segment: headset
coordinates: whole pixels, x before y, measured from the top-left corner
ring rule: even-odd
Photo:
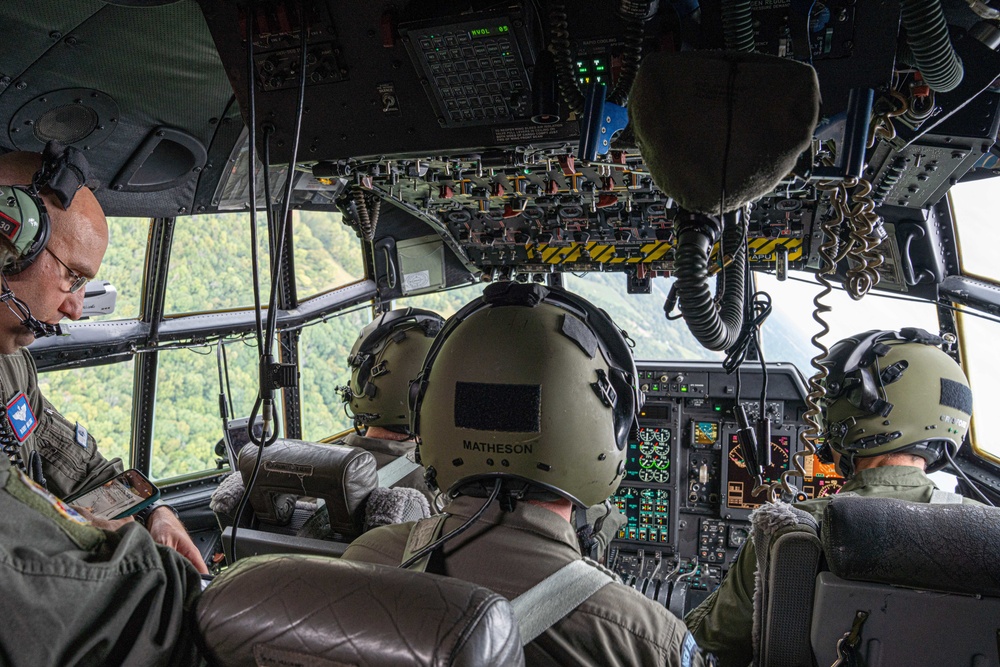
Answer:
[[[63,209],[68,209],[77,191],[88,184],[90,173],[89,165],[82,152],[73,147],[66,147],[55,141],[50,141],[45,147],[42,166],[33,176],[30,185],[0,185],[0,234],[11,242],[14,257],[0,266],[0,298],[32,333],[36,338],[62,334],[61,326],[42,322],[33,317],[28,306],[14,295],[7,283],[6,276],[20,274],[35,262],[46,247],[51,235],[51,221],[40,193],[45,187],[54,195]]]

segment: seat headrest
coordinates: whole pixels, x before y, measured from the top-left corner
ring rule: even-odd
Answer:
[[[926,504],[886,498],[856,497],[835,497],[825,509],[821,533],[823,546],[831,571],[841,578],[940,591],[1000,596],[1000,509],[973,504]]]
[[[372,564],[301,555],[244,558],[214,580],[199,599],[194,614],[209,663],[221,667],[261,664],[384,665],[405,665],[435,667],[523,666],[524,662],[517,622],[508,600],[493,592],[463,580]]]
[[[256,515],[264,522],[286,525],[291,517],[295,497],[306,496],[324,499],[328,511],[331,530],[346,537],[355,537],[363,531],[365,502],[372,490],[378,487],[377,464],[372,454],[362,449],[345,445],[323,444],[294,440],[280,439],[264,449],[262,463],[251,493],[250,501]],[[257,445],[249,444],[241,449],[238,463],[244,483],[249,479],[258,451]]]

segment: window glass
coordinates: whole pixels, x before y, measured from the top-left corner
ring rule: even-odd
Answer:
[[[133,377],[134,361],[92,367],[70,369],[41,373],[39,377],[39,387],[47,399],[71,422],[79,422],[96,438],[100,452],[108,459],[120,457],[128,469],[130,448]]]
[[[771,275],[756,273],[758,291],[766,291],[771,295],[773,307],[771,313],[761,329],[765,360],[769,362],[792,362],[808,379],[814,372],[809,360],[821,352],[811,344],[811,337],[821,330],[821,325],[811,317],[814,310],[813,298],[822,290],[814,275],[802,272],[791,272],[789,281],[779,281]],[[899,329],[903,327],[920,327],[934,334],[939,332],[936,307],[929,302],[898,299],[894,295],[873,291],[859,301],[854,301],[842,289],[836,289],[822,300],[833,309],[823,315],[831,330],[821,341],[828,348],[843,338],[872,329]]]
[[[1000,272],[997,268],[994,249],[1000,245],[1000,227],[996,223],[996,195],[998,191],[997,180],[990,178],[958,184],[951,188],[950,192],[961,249],[961,262],[964,272],[1000,280]]]
[[[482,295],[483,290],[487,285],[483,283],[476,282],[441,292],[423,294],[399,299],[394,306],[398,308],[411,307],[425,309],[437,313],[443,317],[448,318],[472,300]]]
[[[109,245],[95,281],[108,281],[118,294],[114,312],[106,315],[92,316],[96,320],[125,319],[137,318],[140,313],[141,294],[146,248],[149,231],[150,220],[145,218],[109,218]]]
[[[215,445],[222,437],[222,424],[218,400],[220,385],[217,346],[184,349],[163,350],[159,353],[151,467],[151,478],[161,480],[203,471],[218,469]],[[227,396],[232,404],[231,418],[249,417],[258,391],[257,365],[258,361],[256,343],[251,339],[226,342],[226,363],[228,370]],[[276,403],[280,415],[280,396]]]
[[[337,391],[337,387],[348,383],[350,375],[347,358],[351,349],[361,330],[371,319],[371,307],[367,306],[314,325],[303,327],[299,341],[302,426],[303,437],[307,440],[320,440],[349,429],[352,423],[346,413]]]
[[[165,313],[174,314],[251,307],[253,302],[250,217],[249,213],[225,213],[178,218],[175,227],[165,301]],[[261,302],[266,304],[269,293],[269,269],[267,228],[265,214],[258,213],[257,236],[258,234]]]
[[[363,279],[365,275],[361,243],[354,231],[343,223],[340,212],[293,211],[293,229],[296,281],[300,300],[336,287]]]
[[[1000,358],[996,351],[996,343],[1000,329],[997,323],[963,313],[960,317],[960,328],[965,359],[965,367],[972,387],[974,400],[973,441],[978,451],[988,454],[1000,460],[1000,413],[996,408],[1000,399],[1000,389],[997,384],[997,379],[1000,375]]]
[[[691,334],[683,320],[669,321],[665,318],[663,307],[673,280],[658,278],[653,280],[651,295],[627,294],[625,275],[620,273],[590,273],[582,275],[564,274],[564,283],[567,289],[580,295],[609,313],[619,327],[626,331],[635,343],[634,354],[636,359],[647,360],[720,360],[724,358],[724,354],[705,349]]]

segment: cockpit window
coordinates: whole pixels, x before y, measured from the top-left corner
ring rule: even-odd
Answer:
[[[175,227],[164,307],[167,315],[249,307],[253,306],[253,291],[251,275],[250,213],[224,213],[177,218]],[[269,270],[267,230],[265,216],[259,212],[257,230],[260,253],[261,298],[265,303],[269,292]]]
[[[997,379],[1000,375],[1000,360],[996,353],[996,339],[1000,329],[997,323],[964,313],[960,318],[960,322],[965,368],[973,390],[974,408],[972,427],[972,439],[978,452],[989,456],[1000,462],[1000,415],[995,408],[1000,402],[1000,390],[997,386]]]
[[[992,178],[958,184],[951,189],[950,193],[961,250],[960,254],[963,273],[976,275],[996,280],[1000,278],[1000,271],[996,263],[995,250],[1000,244],[1000,225],[997,225],[996,198],[998,186]]]
[[[144,265],[142,260],[145,256],[150,222],[148,218],[109,218],[109,245],[98,273],[94,280],[98,282],[108,281],[117,293],[114,311],[106,315],[90,316],[94,319],[131,319],[139,316]]]
[[[564,276],[566,288],[577,293],[609,313],[619,327],[626,331],[635,344],[633,351],[636,359],[713,360],[721,360],[726,355],[705,349],[698,343],[682,320],[667,322],[662,309],[673,280],[653,279],[651,294],[627,294],[624,275],[617,273],[590,273],[586,274],[568,274]]]
[[[347,358],[359,332],[371,319],[371,304],[367,304],[329,320],[303,327],[299,341],[301,405],[303,438],[319,440],[344,431],[351,427],[352,421],[347,415],[337,388],[349,383],[350,373]]]
[[[410,307],[426,309],[437,313],[446,318],[452,315],[470,301],[482,295],[483,290],[486,285],[482,283],[472,283],[442,292],[430,293],[401,298],[397,303],[397,307]]]
[[[792,362],[807,379],[815,372],[809,361],[819,353],[809,340],[822,329],[812,316],[814,309],[813,299],[822,289],[811,274],[791,272],[787,281],[778,281],[774,276],[756,273],[757,289],[770,293],[773,306],[772,313],[764,323],[762,336],[765,358],[768,362]],[[854,301],[842,289],[836,289],[823,299],[833,309],[823,315],[830,327],[830,332],[821,341],[828,347],[848,336],[872,329],[898,329],[902,327],[919,327],[933,333],[939,333],[939,324],[935,307],[927,301],[916,301],[905,296],[873,291],[859,301]]]
[[[360,241],[355,232],[343,223],[343,216],[340,212],[293,211],[293,233],[296,280],[299,298],[302,299],[364,278],[365,274]]]

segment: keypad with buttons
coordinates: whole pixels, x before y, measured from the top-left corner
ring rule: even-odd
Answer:
[[[410,53],[418,67],[423,70],[429,91],[439,107],[439,115],[444,126],[471,126],[518,120],[530,116],[530,90],[520,49],[512,28],[513,22],[505,17],[434,28],[409,29],[407,36],[411,45]]]

